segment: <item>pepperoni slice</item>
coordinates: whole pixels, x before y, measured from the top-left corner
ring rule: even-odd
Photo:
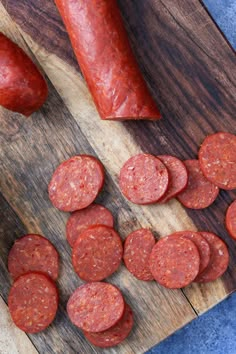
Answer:
[[[161,203],[165,203],[185,189],[187,185],[188,181],[188,173],[186,168],[183,162],[177,158],[173,156],[167,155],[162,155],[157,157],[163,162],[167,169],[169,173],[169,185],[167,190],[165,194],[159,201]]]
[[[134,323],[132,310],[128,304],[125,304],[125,311],[123,317],[118,321],[116,325],[107,330],[103,332],[96,333],[84,332],[85,337],[94,345],[103,348],[107,348],[115,346],[119,344],[127,338],[131,331]]]
[[[76,241],[72,253],[72,261],[75,271],[79,276],[82,279],[86,281],[99,281],[104,279],[109,276],[117,270],[121,262],[123,254],[123,249],[120,236],[112,228],[102,225],[95,225],[85,230]]]
[[[199,253],[200,257],[199,274],[208,266],[210,260],[210,256],[211,252],[210,251],[210,247],[208,243],[200,233],[191,231],[179,231],[181,232],[176,232],[175,234],[180,236],[181,237],[186,238],[190,240],[197,246]]]
[[[116,324],[122,317],[124,313],[125,305],[123,297],[119,289],[112,285],[107,283],[97,282],[85,284],[76,289],[68,301],[67,308],[68,315],[72,323],[73,323],[78,327],[87,332],[100,332],[105,331]]]
[[[184,163],[187,169],[189,174],[189,178],[188,183],[186,189],[177,196],[177,198],[185,207],[193,209],[201,209],[206,208],[212,204],[218,196],[219,192],[219,188],[206,179],[202,172],[200,168],[199,161],[197,160],[185,160]]]
[[[58,293],[55,285],[50,278],[43,274],[35,273],[29,273],[19,277],[14,283],[9,293],[8,302],[9,310],[12,318],[17,327],[26,332],[31,333],[36,333],[42,331],[48,327],[54,319],[58,308]]]
[[[111,213],[108,209],[101,205],[93,204],[88,207],[84,209],[72,213],[68,220],[66,227],[66,232],[67,240],[72,248],[79,235],[89,227],[93,225],[101,224],[106,226],[113,227],[114,222],[113,217]]]
[[[75,156],[63,162],[55,171],[48,187],[49,197],[53,205],[60,210],[67,212],[83,209],[90,205],[95,199],[102,188],[104,183],[104,170],[103,166],[95,157],[86,155],[78,155],[80,156]]]
[[[204,141],[199,151],[199,159],[201,168],[203,173],[208,180],[220,188],[227,190],[231,190],[236,188],[236,135],[224,132],[221,132],[208,136]]]
[[[149,266],[149,257],[152,249],[155,244],[155,239],[153,235],[150,230],[146,229],[140,229],[135,231],[128,235],[125,241],[124,248],[124,262],[128,270],[138,279],[146,281],[153,280],[153,276],[150,271]]]
[[[236,240],[236,199],[229,207],[227,210],[226,217],[226,227],[228,231],[228,232],[233,239]]]
[[[40,235],[32,234],[28,234],[15,241],[13,246],[10,251],[8,258],[8,269],[12,277],[15,279],[21,275],[30,272],[40,272],[45,273],[50,276],[53,280],[57,280],[59,269],[59,260],[58,253],[55,248],[51,243],[51,242],[44,237]]]
[[[195,279],[199,272],[200,258],[198,250],[194,243],[188,239],[179,237],[179,235],[175,233],[161,239],[153,248],[149,259],[150,269],[155,280],[162,285],[167,288],[175,289],[184,287],[190,284]]]
[[[149,204],[157,202],[165,193],[167,189],[169,181],[168,171],[163,163],[159,159],[154,156],[147,154],[140,154],[130,158],[124,165],[121,170],[120,174],[119,183],[121,190],[127,199],[136,204]]]
[[[213,281],[220,277],[226,270],[228,266],[229,262],[229,253],[226,245],[223,240],[213,233],[207,232],[200,232],[201,234],[206,240],[209,244],[211,252],[211,254],[210,261],[208,266],[195,280],[195,282],[204,283]]]

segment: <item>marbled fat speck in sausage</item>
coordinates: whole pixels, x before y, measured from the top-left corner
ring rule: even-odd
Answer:
[[[80,278],[86,281],[99,281],[105,279],[117,270],[121,262],[123,254],[123,249],[121,239],[114,229],[104,225],[95,225],[85,230],[80,236],[79,236],[74,245],[72,252],[72,261],[75,272],[79,275]]]
[[[125,303],[125,309],[124,313],[122,317],[117,323],[117,324],[105,331],[96,333],[86,332],[84,330],[84,334],[86,338],[87,339],[94,345],[103,348],[107,348],[115,346],[119,344],[127,338],[131,331],[134,323],[133,314],[131,309],[129,305]]]
[[[235,240],[236,240],[236,199],[229,207],[227,210],[226,217],[226,222],[225,220],[227,230],[231,237]]]
[[[200,168],[199,161],[197,160],[185,160],[184,163],[188,171],[189,177],[187,186],[184,191],[178,194],[177,198],[185,207],[193,209],[201,209],[206,208],[212,204],[218,196],[219,192],[219,188],[215,185],[210,182],[203,174]]]
[[[132,157],[125,163],[120,172],[119,182],[120,188],[125,197],[132,202],[136,204],[149,204],[157,202],[165,193],[168,187],[169,181],[169,177],[168,172],[164,164],[157,158],[149,154],[139,154]]]
[[[72,248],[79,235],[89,227],[93,225],[98,225],[98,224],[107,226],[112,227],[114,223],[113,216],[109,210],[103,206],[98,204],[93,204],[88,207],[84,209],[73,212],[69,218],[66,225],[66,232],[67,240]]]
[[[87,155],[77,155],[65,161],[58,166],[53,175],[48,188],[49,197],[53,205],[60,210],[67,212],[70,212],[88,207],[95,199],[102,188],[104,183],[104,169],[102,164],[95,157]]]
[[[159,240],[153,248],[150,257],[149,261],[151,273],[152,273],[154,278],[158,283],[167,288],[175,289],[184,287],[190,284],[195,279],[199,272],[200,258],[198,250],[194,243],[188,239],[179,237],[179,234],[174,233]]]
[[[111,284],[99,282],[85,284],[76,289],[69,299],[67,306],[67,312],[71,322],[83,330],[89,332],[99,332],[106,331],[117,323],[123,316],[125,308],[124,300],[120,290]]]
[[[230,133],[222,132],[218,132],[218,133],[208,136],[203,142],[201,147],[199,151],[199,158],[200,166],[204,175],[209,181],[217,186],[222,189],[231,190],[236,188],[236,136]]]
[[[173,156],[167,155],[159,155],[161,156],[157,156],[164,164],[166,167],[169,173],[169,185],[167,190],[165,194],[158,202],[161,203],[165,203],[178,194],[184,190],[187,185],[188,179],[188,173],[186,168],[183,162],[177,158]]]
[[[16,326],[28,333],[36,333],[44,330],[51,324],[55,317],[58,306],[58,292],[56,287],[52,280],[43,274],[37,273],[27,273],[29,274],[22,275],[15,281],[10,290],[8,301],[9,310],[12,318]]]
[[[0,32],[0,105],[12,111],[20,113],[26,116],[29,116],[40,108],[46,100],[48,94],[48,90],[46,82],[42,75],[34,63],[20,47]]]
[[[131,48],[118,6],[116,0],[102,0],[98,1],[90,0],[54,0],[61,15],[69,35],[73,48],[81,69],[102,119],[120,120],[131,119],[147,119],[156,120],[160,118],[160,114],[149,92]]]
[[[23,274],[30,272],[40,272],[45,273],[49,276],[54,280],[56,280],[58,276],[59,268],[59,259],[58,252],[49,240],[44,237],[40,235],[32,234],[28,234],[16,240],[13,246],[10,251],[8,258],[8,269],[11,275],[14,279]]]
[[[125,241],[124,248],[124,262],[127,268],[134,276],[140,280],[147,281],[153,280],[153,276],[150,271],[149,266],[149,257],[153,247],[155,244],[155,239],[151,231],[147,229],[140,229],[133,232],[128,235]]]
[[[210,282],[215,280],[225,273],[229,263],[229,254],[228,249],[226,245],[223,240],[213,233],[207,232],[200,232],[201,235],[205,238],[208,243],[210,247],[211,253],[210,261],[207,268],[195,279],[195,281],[201,283]]]

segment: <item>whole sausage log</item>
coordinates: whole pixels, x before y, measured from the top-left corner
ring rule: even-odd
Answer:
[[[97,1],[91,0],[54,0],[61,15],[67,30],[76,56],[83,74],[86,80],[98,110],[102,119],[118,120],[135,119],[147,119],[156,120],[160,118],[160,114],[143,78],[131,48],[128,38],[116,0],[101,0]]]
[[[47,83],[36,66],[24,51],[2,33],[0,33],[0,105],[12,111],[20,113],[26,116],[30,116],[34,112],[40,108],[46,100],[48,93]]]

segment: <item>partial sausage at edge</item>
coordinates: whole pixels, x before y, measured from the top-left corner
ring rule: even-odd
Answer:
[[[20,47],[0,32],[0,105],[9,110],[23,114],[27,117],[40,108],[46,100],[48,93],[48,88],[45,80],[40,72],[34,63]]]

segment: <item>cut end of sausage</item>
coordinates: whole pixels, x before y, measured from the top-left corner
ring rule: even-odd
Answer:
[[[50,200],[54,206],[60,210],[67,212],[71,212],[88,207],[95,199],[102,188],[104,183],[105,174],[103,165],[95,157],[87,155],[77,155],[61,163],[55,171],[49,184],[48,191]]]
[[[124,196],[129,200],[135,204],[145,205],[157,202],[165,193],[168,187],[169,181],[169,177],[168,172],[164,164],[157,158],[149,154],[139,154],[132,157],[125,163],[120,172],[119,182],[120,188]]]
[[[12,318],[17,327],[28,333],[36,333],[44,330],[51,324],[55,317],[58,306],[58,292],[56,287],[52,280],[45,275],[38,273],[29,273],[19,277],[11,287],[8,299],[9,310]]]
[[[16,240],[13,246],[10,251],[8,258],[8,269],[11,275],[15,279],[19,277],[19,276],[29,272],[41,272],[46,274],[54,280],[56,280],[58,276],[59,268],[59,259],[58,252],[49,240],[44,237],[40,235],[32,234],[28,234]]]
[[[132,310],[128,304],[125,304],[125,309],[124,313],[122,317],[117,323],[116,325],[105,331],[97,333],[84,332],[84,334],[87,340],[94,345],[102,348],[106,348],[113,347],[119,344],[125,340],[131,332],[134,322]]]
[[[236,199],[228,208],[226,214],[226,218],[225,222],[226,224],[226,228],[230,236],[235,240],[236,240]]]
[[[122,318],[125,309],[125,305],[123,297],[119,289],[111,284],[100,282],[91,283],[85,284],[76,289],[69,299],[67,306],[67,312],[70,319],[76,326],[87,332],[100,332],[105,331],[113,326]]]
[[[207,137],[203,142],[199,151],[199,156],[200,166],[203,173],[208,180],[215,185],[222,189],[227,190],[231,190],[236,188],[236,135],[230,133],[224,132],[218,132]]]
[[[77,211],[73,212],[69,218],[66,225],[66,234],[67,240],[72,248],[73,247],[79,235],[89,227],[100,224],[101,225],[105,225],[111,227],[113,227],[114,222],[112,213],[108,209],[101,205],[97,204],[93,204],[88,207],[84,209]]]
[[[179,237],[179,234],[173,234],[163,238],[153,247],[149,261],[151,273],[152,273],[154,278],[158,283],[167,288],[174,289],[182,288],[190,284],[195,279],[199,272],[200,258],[198,250],[194,243],[188,239]]]
[[[186,207],[192,209],[201,209],[209,207],[213,203],[217,197],[219,193],[219,189],[216,185],[212,184],[209,180],[205,178],[200,168],[199,161],[197,160],[185,160],[184,163],[187,169],[189,177],[187,186],[181,193],[177,195],[177,199]]]
[[[72,252],[72,261],[74,269],[80,278],[86,281],[100,281],[106,278],[115,272],[119,268],[123,254],[123,248],[120,236],[116,232],[113,228],[108,227],[104,225],[94,225],[83,232],[79,237],[75,243]]]

